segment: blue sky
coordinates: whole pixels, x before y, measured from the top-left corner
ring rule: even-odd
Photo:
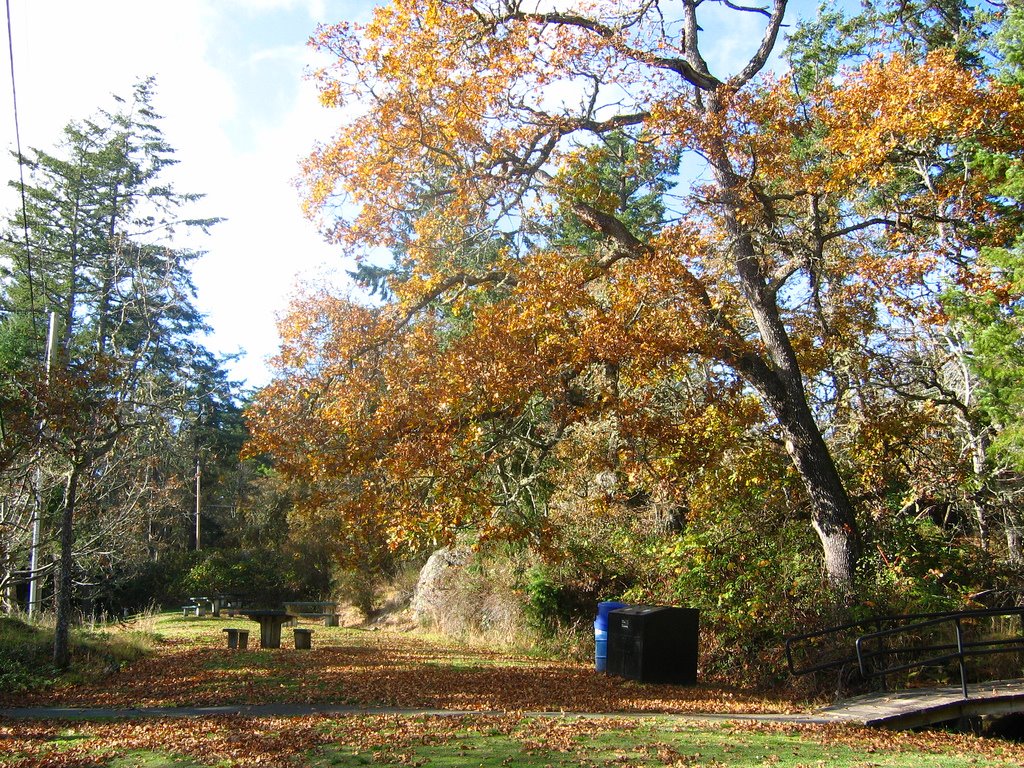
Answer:
[[[214,329],[207,346],[221,352],[245,351],[232,372],[255,387],[269,380],[265,361],[276,349],[275,315],[284,309],[298,281],[325,281],[344,287],[344,262],[301,215],[293,182],[300,158],[309,152],[316,140],[329,138],[345,115],[321,108],[305,72],[318,61],[306,42],[319,21],[365,20],[373,4],[356,0],[117,0],[10,0],[22,146],[51,150],[68,120],[84,118],[110,103],[111,93],[128,94],[137,79],[155,74],[158,85],[156,108],[165,116],[162,127],[179,160],[173,179],[179,191],[207,194],[196,215],[226,217],[207,238],[189,245],[209,252],[194,268],[199,304]],[[742,25],[729,13],[731,27],[708,48],[713,70],[756,47],[761,31],[760,17],[748,13]],[[0,69],[0,146],[15,149],[9,72],[6,60]],[[0,210],[6,218],[16,201],[5,187],[0,194]],[[15,177],[15,166],[5,152],[0,165],[3,180]],[[801,0],[803,10],[814,6]]]

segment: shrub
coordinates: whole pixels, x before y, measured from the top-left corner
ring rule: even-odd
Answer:
[[[254,601],[274,604],[308,594],[308,583],[296,559],[284,554],[271,551],[233,550],[204,553],[203,559],[194,565],[178,579],[173,588],[179,601],[195,595],[222,594],[236,594]]]
[[[379,593],[385,578],[383,575],[361,568],[342,568],[336,572],[333,581],[333,592],[340,600],[348,602],[358,610],[364,618],[370,618],[377,608]]]

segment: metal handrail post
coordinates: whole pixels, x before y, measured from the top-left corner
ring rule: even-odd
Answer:
[[[881,653],[884,659],[888,660],[888,647],[885,640],[885,636],[879,637]],[[880,676],[881,685],[883,691],[888,690],[887,676],[884,670]],[[883,629],[883,623],[881,619],[877,619],[876,624],[877,629],[880,633]]]
[[[862,641],[864,640],[864,636],[860,636],[855,641],[855,649],[859,668],[862,676],[866,678],[867,676],[866,667],[862,651]]]
[[[963,698],[968,699],[968,693],[965,661],[962,632],[960,618],[957,616],[954,620],[957,644],[957,655],[960,673]]]

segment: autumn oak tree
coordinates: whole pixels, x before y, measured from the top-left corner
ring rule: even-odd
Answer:
[[[314,503],[339,505],[399,540],[413,529],[434,532],[487,521],[501,494],[534,492],[553,447],[573,422],[611,412],[624,424],[650,428],[651,388],[699,363],[725,384],[723,404],[757,401],[801,482],[829,581],[843,592],[853,585],[860,547],[857,513],[814,406],[839,360],[866,354],[878,324],[900,317],[928,321],[938,310],[922,288],[935,281],[986,282],[985,271],[963,259],[979,232],[1000,239],[984,180],[956,153],[964,143],[1017,153],[1024,115],[1017,92],[962,68],[954,55],[940,50],[917,57],[885,52],[809,91],[764,72],[781,39],[786,0],[757,5],[685,0],[667,6],[646,2],[527,3],[514,0],[392,0],[363,27],[344,23],[320,28],[313,42],[336,61],[317,74],[324,104],[347,115],[338,134],[314,150],[303,169],[308,212],[323,221],[331,237],[357,256],[385,248],[401,255],[390,302],[375,309],[321,295],[307,297],[286,321],[278,375],[253,408],[254,449],[273,452],[284,469],[312,484]],[[594,170],[614,135],[630,137],[636,156],[683,163],[671,206],[654,226],[638,226]],[[761,38],[731,71],[712,71],[701,15],[710,10],[760,24]],[[494,470],[505,458],[495,431],[517,431],[519,474]],[[568,216],[591,235],[576,246],[553,234],[553,223]],[[546,404],[543,422],[523,418],[538,402]]]

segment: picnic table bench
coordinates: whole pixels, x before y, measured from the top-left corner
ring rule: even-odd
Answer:
[[[236,648],[242,650],[246,650],[248,646],[249,631],[237,628],[225,628],[221,631],[227,633],[227,648]]]
[[[200,617],[206,615],[206,613],[213,611],[213,603],[209,598],[203,597],[190,597],[188,605],[183,606],[182,610],[185,617],[192,615],[196,617]]]
[[[338,623],[337,602],[330,602],[289,601],[285,603],[285,611],[293,617],[312,618],[323,618],[325,627],[337,627]]]
[[[182,608],[184,616],[193,616],[200,617],[209,614],[219,617],[223,613],[230,616],[236,615],[241,611],[242,601],[238,595],[225,595],[221,594],[210,597],[197,596],[188,598],[190,602]]]
[[[294,646],[296,650],[307,650],[311,649],[311,636],[314,630],[296,628],[294,631]]]

